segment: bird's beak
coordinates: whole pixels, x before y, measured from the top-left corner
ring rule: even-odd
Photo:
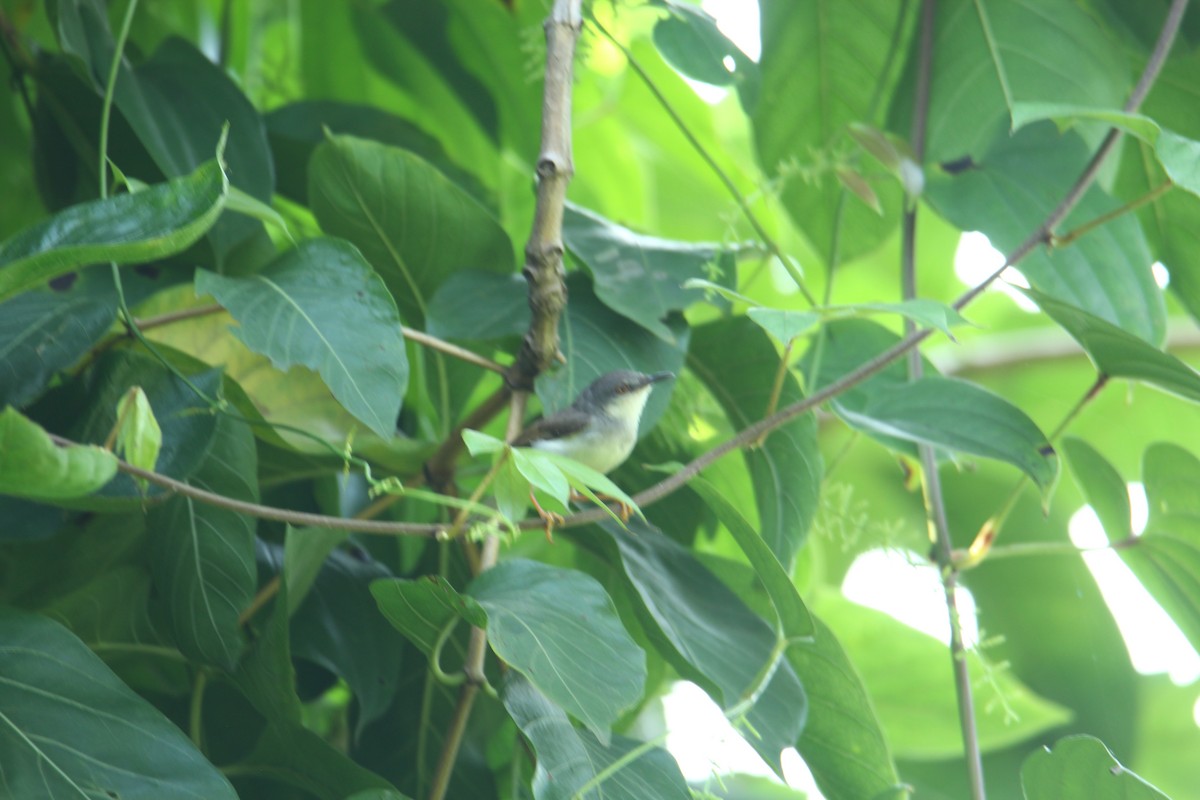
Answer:
[[[651,384],[670,379],[675,377],[673,373],[668,371],[664,371],[662,372],[652,373],[647,376],[647,384]]]

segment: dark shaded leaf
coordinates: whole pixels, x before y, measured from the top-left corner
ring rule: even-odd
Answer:
[[[674,342],[674,332],[662,321],[670,312],[683,310],[692,304],[706,299],[703,290],[683,287],[689,279],[710,278],[730,287],[736,285],[736,250],[719,245],[672,241],[635,232],[581,207],[568,205],[563,219],[563,239],[571,254],[588,268],[593,277],[593,290],[597,298],[612,310],[650,331],[667,342]]]
[[[1120,541],[1133,536],[1129,495],[1125,482],[1109,461],[1083,439],[1069,436],[1062,439],[1061,450],[1086,500],[1096,513],[1110,541]]]
[[[616,545],[624,572],[639,600],[639,614],[660,652],[684,677],[696,681],[726,711],[737,706],[752,689],[775,652],[777,638],[768,625],[695,558],[690,551],[664,536],[657,528],[632,518],[628,532],[611,522],[600,525]],[[745,721],[755,733],[744,736],[772,768],[780,772],[780,751],[794,745],[804,727],[808,709],[807,693],[786,661],[779,664],[755,703],[745,714]]]
[[[126,800],[236,800],[237,795],[227,781],[172,722],[121,682],[84,644],[59,625],[43,617],[0,608],[0,658],[5,663],[4,681],[0,682],[0,711],[6,723],[0,736],[0,750],[3,754],[5,791],[12,797],[118,796]]]
[[[381,611],[391,624],[428,657],[433,654],[439,637],[450,622],[461,617],[474,626],[485,627],[487,623],[487,614],[471,596],[459,594],[443,577],[433,575],[411,580],[402,579],[380,580],[372,583],[370,589]]]
[[[440,285],[430,301],[425,329],[432,335],[448,339],[488,340],[521,335],[528,329],[530,316],[527,293],[527,282],[518,274],[505,275],[467,270],[456,272]]]
[[[754,483],[761,535],[786,570],[790,569],[795,555],[803,544],[815,512],[823,467],[816,441],[816,423],[811,413],[776,429],[762,446],[744,453]],[[767,412],[780,357],[762,331],[747,318],[729,318],[696,328],[688,361],[689,367],[705,385],[723,409],[735,429],[742,429],[762,418]],[[803,395],[795,379],[788,375],[784,380],[778,402],[780,408],[800,400]]]
[[[467,591],[487,613],[488,641],[497,654],[526,677],[552,701],[582,721],[602,743],[609,743],[609,727],[642,697],[646,675],[645,654],[626,632],[608,595],[597,581],[586,574],[523,559],[506,560],[475,578]]]
[[[655,45],[664,58],[681,73],[689,78],[717,86],[737,85],[745,106],[752,109],[757,99],[759,77],[757,65],[720,31],[714,19],[699,8],[672,0],[663,0],[654,4],[666,6],[669,13],[654,26],[653,37]]]
[[[234,669],[244,644],[238,617],[254,597],[257,579],[254,563],[255,520],[248,516],[184,496],[176,496],[148,512],[152,566],[157,590],[165,599],[176,644],[188,657],[229,670]],[[198,488],[236,500],[258,502],[254,437],[244,422],[219,416],[207,458],[187,481]]]
[[[521,674],[512,672],[506,678],[502,692],[503,703],[515,722],[532,744],[538,757],[532,787],[535,800],[565,800],[576,797],[595,800],[643,800],[647,798],[688,800],[692,796],[675,760],[662,748],[654,747],[613,773],[581,795],[579,790],[641,743],[617,735],[607,747],[588,732],[574,727],[563,710],[552,702]]]

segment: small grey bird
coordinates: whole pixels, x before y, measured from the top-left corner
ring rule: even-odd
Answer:
[[[513,445],[531,447],[567,456],[602,473],[608,473],[626,460],[636,444],[639,421],[653,384],[674,377],[670,371],[647,374],[634,371],[618,370],[600,376],[581,392],[571,406],[535,421],[514,440]]]

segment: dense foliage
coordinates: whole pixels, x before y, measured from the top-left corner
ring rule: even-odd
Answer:
[[[714,780],[689,785],[664,745],[657,700],[679,678],[699,684],[774,772],[794,746],[828,800],[982,797],[971,778],[978,756],[992,798],[1187,798],[1200,786],[1195,689],[1136,672],[1112,613],[1067,529],[1073,513],[1090,503],[1113,552],[1200,648],[1200,375],[1194,368],[1200,300],[1200,16],[1166,0],[760,0],[762,56],[740,51],[697,6],[677,0],[589,2],[573,26],[567,0],[196,0],[0,0],[4,86],[0,130],[0,796],[19,798],[652,798],[793,796],[784,787]],[[597,375],[619,368],[676,373],[650,396],[634,457],[604,480],[503,441],[540,409],[560,409]],[[980,640],[945,643],[844,596],[843,581],[858,557],[883,548],[929,566],[947,591],[974,598]],[[958,244],[977,231],[1018,264],[1025,290],[991,291],[1000,261],[971,273]],[[628,520],[568,498],[568,488],[632,494],[642,507]],[[557,313],[527,287],[566,287],[556,364],[538,362]],[[567,519],[549,536],[528,502],[530,490]],[[1131,511],[1127,482],[1143,483],[1150,513],[1143,532]],[[545,29],[572,58],[547,60]],[[886,606],[912,602],[899,582]]]

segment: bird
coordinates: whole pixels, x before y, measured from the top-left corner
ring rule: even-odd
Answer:
[[[537,419],[513,440],[513,446],[527,447],[566,456],[603,474],[612,471],[627,459],[635,446],[641,416],[654,384],[675,377],[671,372],[645,373],[627,370],[618,370],[603,374],[582,390],[569,407]],[[562,518],[541,508],[531,493],[535,508],[546,523],[548,537],[554,524]],[[623,516],[628,517],[628,510],[622,505]]]

